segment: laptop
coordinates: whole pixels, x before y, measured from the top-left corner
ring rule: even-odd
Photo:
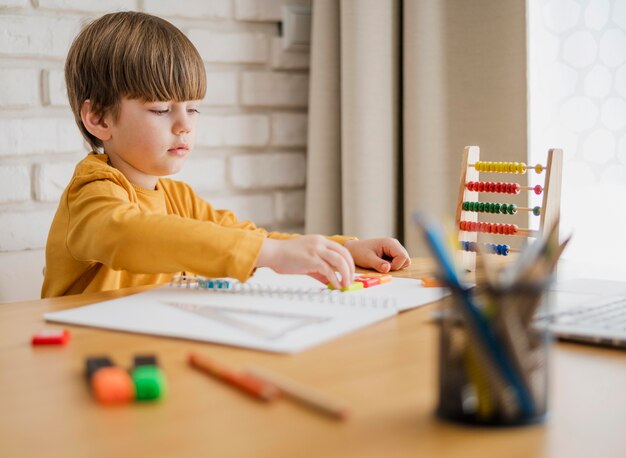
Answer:
[[[536,323],[548,322],[549,329],[560,339],[586,343],[626,348],[626,282],[589,279],[576,279],[556,282],[549,291],[547,298],[547,309],[536,316]]]

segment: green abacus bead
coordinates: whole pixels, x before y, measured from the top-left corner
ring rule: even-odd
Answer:
[[[513,215],[517,213],[517,206],[514,204],[510,204],[508,210],[510,215]]]
[[[501,205],[499,203],[495,203],[493,213],[495,213],[497,214],[501,212]]]
[[[533,208],[533,213],[535,216],[539,216],[541,213],[541,207],[537,206]]]
[[[480,212],[484,212],[485,210],[485,204],[483,202],[479,202],[478,205],[478,211]]]

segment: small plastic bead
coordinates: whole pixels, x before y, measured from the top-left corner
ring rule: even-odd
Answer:
[[[543,189],[541,185],[535,185],[533,189],[536,195],[540,195],[543,191]]]
[[[534,168],[535,172],[539,174],[543,172],[544,169],[542,165],[541,164],[537,164]]]
[[[536,205],[533,209],[533,213],[535,216],[539,216],[541,213],[541,207],[537,206]]]

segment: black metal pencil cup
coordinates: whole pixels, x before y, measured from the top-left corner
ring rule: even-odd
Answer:
[[[546,325],[533,322],[534,313],[543,302],[543,287],[516,287],[514,291],[485,291],[475,296],[480,312],[497,348],[486,344],[484,333],[473,319],[466,312],[466,303],[461,292],[455,292],[446,300],[440,323],[439,380],[439,396],[436,414],[442,419],[469,424],[491,426],[512,426],[542,422],[546,416],[548,407],[548,354],[550,342]]]

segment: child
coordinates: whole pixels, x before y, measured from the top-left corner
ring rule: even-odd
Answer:
[[[193,147],[199,105],[205,94],[206,84],[204,65],[196,49],[181,31],[165,20],[139,12],[121,12],[106,15],[88,25],[74,40],[66,61],[65,74],[70,104],[81,133],[94,150],[77,165],[70,182],[63,194],[49,233],[46,250],[46,266],[42,298],[168,282],[175,273],[186,272],[211,277],[233,277],[245,282],[257,267],[266,266],[280,273],[306,274],[336,287],[347,286],[354,276],[354,264],[384,272],[409,266],[410,260],[406,251],[396,239],[386,238],[360,241],[349,237],[269,233],[250,222],[237,220],[230,211],[216,209],[200,198],[184,183],[158,177],[178,173]]]

